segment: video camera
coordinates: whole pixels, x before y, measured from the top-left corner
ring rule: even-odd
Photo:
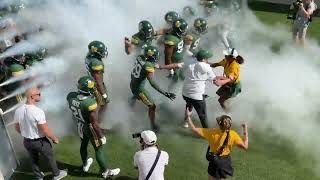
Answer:
[[[295,20],[296,18],[296,16],[298,12],[300,5],[303,4],[302,0],[297,0],[297,1],[292,3],[293,8],[292,10],[290,5],[290,7],[287,15],[287,19],[290,19]]]
[[[141,135],[140,131],[139,133],[136,133],[132,134],[132,138],[142,138]]]

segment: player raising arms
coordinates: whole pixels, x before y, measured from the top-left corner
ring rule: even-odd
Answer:
[[[95,82],[93,78],[89,76],[83,76],[78,81],[78,92],[71,92],[67,95],[67,99],[69,107],[73,114],[73,118],[77,120],[78,133],[80,137],[81,141],[80,152],[83,165],[83,171],[87,173],[94,159],[88,157],[87,147],[90,141],[95,151],[96,159],[99,165],[103,177],[106,178],[119,174],[120,170],[119,168],[113,169],[107,169],[107,163],[104,156],[103,151],[103,146],[106,142],[106,137],[102,134],[101,130],[97,121],[97,112],[96,114],[97,106],[97,102],[93,96],[96,86]]]
[[[175,94],[163,91],[157,84],[153,78],[153,75],[155,71],[155,66],[157,61],[158,61],[160,54],[157,48],[152,46],[149,46],[144,49],[144,55],[139,55],[136,60],[134,67],[131,74],[131,78],[130,87],[133,94],[133,100],[137,99],[141,101],[149,108],[148,113],[152,129],[157,132],[159,129],[155,122],[155,116],[156,106],[154,102],[148,92],[145,88],[145,84],[146,80],[148,80],[152,87],[160,93],[172,100],[174,100],[176,96]]]
[[[129,55],[134,52],[135,49],[139,54],[140,54],[144,48],[152,44],[152,42],[155,38],[155,34],[154,29],[150,22],[145,20],[139,22],[139,32],[133,35],[131,40],[130,42],[129,38],[125,37],[125,53]]]

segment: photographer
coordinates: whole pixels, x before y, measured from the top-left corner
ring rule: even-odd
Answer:
[[[290,9],[297,9],[296,17],[295,17],[293,25],[293,30],[292,28],[293,34],[293,38],[295,42],[304,45],[306,33],[309,25],[312,20],[312,16],[314,11],[317,9],[316,4],[312,1],[314,0],[298,0],[291,5]]]
[[[213,180],[218,179],[218,180],[227,178],[227,176],[233,176],[233,168],[231,162],[231,158],[230,154],[232,150],[233,145],[236,145],[241,148],[247,150],[248,148],[248,132],[246,124],[242,124],[244,139],[243,137],[243,141],[235,130],[231,130],[232,121],[230,116],[224,115],[216,118],[219,128],[196,128],[193,123],[191,119],[191,112],[186,109],[186,114],[187,120],[192,131],[196,134],[206,139],[209,143],[208,151],[207,152],[206,157],[209,162],[208,171],[209,176],[208,180]]]
[[[139,180],[164,180],[164,174],[165,166],[168,165],[169,156],[167,152],[159,150],[159,146],[156,144],[157,138],[156,134],[153,131],[147,130],[140,133],[134,134],[133,133],[133,138],[140,137],[141,149],[141,151],[136,152],[134,156],[134,165],[139,171]]]

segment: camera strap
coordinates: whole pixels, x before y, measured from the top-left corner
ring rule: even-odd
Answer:
[[[161,150],[158,150],[158,152],[155,160],[152,166],[145,179],[146,180],[148,180],[152,174],[152,173],[154,170],[158,162],[161,152]]]
[[[223,143],[223,145],[218,148],[217,153],[215,153],[215,155],[220,156],[222,153],[224,148],[227,146],[229,138],[230,131],[228,129],[227,134],[227,135]],[[207,155],[210,151],[210,146],[208,146],[207,153]],[[222,135],[221,138],[223,137]]]

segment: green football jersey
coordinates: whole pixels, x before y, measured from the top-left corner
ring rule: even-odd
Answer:
[[[67,95],[67,99],[69,106],[69,107],[72,112],[74,119],[78,120],[77,121],[77,128],[80,138],[84,138],[83,137],[84,126],[88,127],[90,123],[90,114],[92,111],[96,111],[97,107],[97,103],[94,97],[88,96],[84,96],[76,92],[71,92]]]
[[[136,60],[134,67],[131,73],[131,81],[130,85],[133,90],[139,89],[144,87],[148,72],[149,73],[154,73],[155,71],[155,64],[151,62],[148,62],[144,56],[143,55],[139,55]]]
[[[200,40],[200,36],[197,32],[193,31],[189,31],[191,32],[188,32],[185,38],[187,40],[192,41],[190,49],[194,54],[199,44]]]
[[[90,75],[92,76],[93,72],[97,71],[103,73],[104,73],[104,65],[103,61],[96,57],[93,57],[95,56],[89,54],[89,56],[88,54],[85,60],[86,67],[89,74]]]
[[[180,63],[183,59],[183,50],[184,43],[183,39],[176,36],[172,34],[169,34],[165,36],[164,45],[174,46],[174,51],[172,57],[172,63]]]

